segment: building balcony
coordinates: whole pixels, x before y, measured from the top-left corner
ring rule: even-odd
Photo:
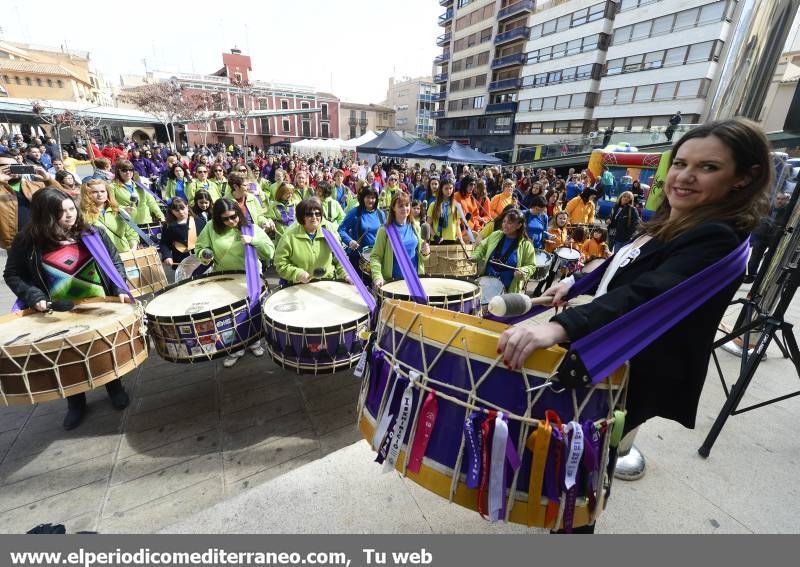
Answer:
[[[446,83],[448,79],[448,72],[444,72],[433,76],[433,82],[437,84]]]
[[[439,111],[435,111],[431,112],[431,118],[435,119],[444,118],[445,116],[445,111],[443,110],[437,110]]]
[[[435,93],[431,96],[431,101],[433,102],[444,101],[446,98],[447,92],[446,90]]]
[[[438,21],[438,26],[444,26],[448,24],[452,20],[454,13],[453,9],[449,8],[445,13],[439,16]]]
[[[534,0],[523,0],[507,6],[498,11],[497,16],[497,20],[500,21],[522,14],[531,14],[534,10]]]
[[[436,45],[440,47],[443,47],[449,44],[452,37],[452,33],[450,32],[446,32],[448,33],[443,34],[436,39]]]
[[[496,35],[494,42],[495,45],[502,45],[517,40],[527,40],[530,33],[530,28],[524,26]]]
[[[526,53],[519,53],[517,54],[510,55],[503,57],[494,59],[491,64],[491,70],[499,69],[519,65],[524,65],[526,61]]]
[[[450,59],[451,54],[449,52],[445,52],[435,58],[434,59],[434,65],[442,65],[447,63]]]
[[[492,103],[487,105],[485,111],[486,114],[501,113],[512,113],[516,112],[517,106],[517,102],[507,102],[503,103]]]
[[[453,4],[453,0],[439,0],[440,7],[441,6],[445,7]]]
[[[512,78],[490,82],[488,86],[488,91],[493,92],[505,90],[516,90],[520,88],[522,83],[521,78]]]

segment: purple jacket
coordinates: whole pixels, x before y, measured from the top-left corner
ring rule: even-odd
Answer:
[[[140,157],[132,160],[131,159],[134,169],[138,172],[140,176],[147,177],[155,176],[159,175],[159,171],[153,161],[144,157]]]

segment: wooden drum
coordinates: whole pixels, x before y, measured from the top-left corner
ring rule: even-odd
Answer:
[[[166,360],[181,363],[208,360],[231,354],[260,339],[262,333],[260,304],[250,305],[244,271],[224,271],[194,277],[171,285],[157,294],[146,307],[149,334],[159,355]]]
[[[609,479],[607,467],[612,436],[621,436],[628,369],[626,364],[594,386],[566,389],[551,381],[567,352],[561,347],[537,350],[526,361],[521,371],[507,369],[496,349],[499,336],[509,325],[404,301],[388,300],[383,304],[359,400],[359,429],[375,450],[384,470],[396,469],[421,486],[445,498],[495,519],[553,529],[582,526],[593,522],[602,511]],[[574,483],[565,488],[564,471],[573,471]]]
[[[110,298],[89,298],[78,302],[72,311],[44,313],[29,309],[0,317],[0,405],[32,404],[66,397],[99,387],[130,372],[144,361],[148,355],[140,307]]]
[[[480,286],[468,281],[433,277],[424,277],[419,279],[428,298],[428,305],[453,311],[470,314],[480,314],[481,306],[481,290]],[[379,291],[380,299],[402,299],[406,300],[411,297],[405,280],[397,280],[384,284]]]
[[[134,297],[138,297],[157,292],[166,287],[168,283],[157,248],[153,247],[146,247],[119,254],[124,265],[126,278],[130,284],[131,293]]]
[[[460,244],[448,244],[446,245],[430,245],[430,256],[426,264],[425,271],[426,275],[444,277],[472,277],[477,275],[477,264],[468,260],[475,247],[471,244],[465,244],[463,249]]]
[[[369,329],[370,321],[369,310],[353,285],[335,281],[324,280],[303,284],[291,285],[275,292],[265,298],[262,308],[267,347],[274,361],[283,367],[293,369],[300,373],[330,373],[349,368],[356,364],[365,346],[363,335]]]

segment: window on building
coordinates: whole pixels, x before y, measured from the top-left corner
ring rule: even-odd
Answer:
[[[308,120],[304,120],[301,122],[302,136],[307,138],[311,136],[311,128],[310,121]]]
[[[635,88],[633,87],[629,87],[618,89],[615,104],[627,104],[632,102]]]
[[[478,109],[483,108],[484,104],[484,101],[485,97],[483,96],[478,96],[473,98],[473,108]]]
[[[665,16],[660,17],[654,20],[651,32],[654,35],[662,34],[670,32],[673,26],[674,20],[674,14],[670,14]]]
[[[356,133],[356,129],[355,125],[351,125],[349,129],[349,139],[353,139],[357,137]]]
[[[656,69],[662,67],[665,53],[664,50],[648,53],[644,57],[643,70]]]
[[[328,110],[328,103],[321,103],[320,108],[321,106],[321,120],[325,120],[329,119]]]
[[[699,8],[694,8],[677,13],[676,16],[673,31],[694,27],[697,21],[699,13]]]
[[[633,41],[649,37],[652,27],[652,23],[651,19],[646,21],[634,24],[631,32],[630,41]]]
[[[302,109],[306,109],[310,108],[310,107],[309,103],[304,101],[305,102],[301,102],[301,107]],[[311,118],[309,113],[302,113],[302,118],[307,119]]]
[[[330,136],[330,127],[328,123],[324,121],[321,125],[321,137],[324,138],[329,138]]]
[[[682,65],[685,61],[687,50],[687,46],[682,46],[668,49],[665,54],[664,63],[665,66]]]
[[[288,118],[284,118],[283,120],[282,118],[282,130],[285,134],[286,133],[290,132],[290,122]]]
[[[260,120],[260,130],[262,135],[269,135],[269,119],[266,117],[261,117]]]
[[[245,108],[245,100],[244,95],[237,95],[236,99],[238,108]]]
[[[268,109],[268,102],[267,100],[263,98],[259,98],[258,101],[258,106],[260,110],[264,110]]]
[[[235,80],[240,83],[243,81],[243,77],[242,73],[238,72],[234,72]]]
[[[283,98],[280,102],[281,105],[281,109],[288,109],[289,107],[289,105],[288,100],[284,99]]]
[[[636,88],[636,92],[634,98],[634,102],[650,102],[653,98],[654,89],[655,85],[642,85],[637,87]]]
[[[224,132],[225,130],[225,121],[223,120],[216,120],[215,123],[216,128],[215,129],[220,132]]]
[[[698,21],[700,25],[708,23],[720,21],[724,16],[726,5],[726,1],[722,1],[709,4],[707,4],[701,7]]]
[[[26,85],[31,86],[32,86],[32,81],[30,77],[25,77],[25,81]],[[78,89],[81,91],[82,93],[82,89]]]
[[[54,86],[53,80],[49,78],[47,80],[47,86],[51,88]]]
[[[708,61],[712,58],[714,47],[714,41],[708,41],[706,42],[690,45],[688,55],[686,59],[686,63]]]
[[[43,82],[41,78],[37,76],[36,81],[37,86],[43,86]]]
[[[701,85],[703,82],[700,78],[695,80],[681,81],[678,87],[676,95],[677,98],[694,98],[701,95],[700,90]]]
[[[59,79],[59,80],[56,81],[57,83],[58,88],[63,88],[64,86],[64,85],[63,81]]]

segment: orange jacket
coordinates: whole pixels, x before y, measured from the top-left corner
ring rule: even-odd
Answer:
[[[584,258],[586,260],[594,257],[605,258],[609,255],[607,244],[603,242],[598,243],[595,239],[589,238],[582,244],[581,251]]]
[[[17,192],[7,183],[0,182],[0,248],[9,249],[14,238],[18,231],[19,226],[19,204]],[[22,179],[20,189],[21,196],[29,202],[35,193],[46,186],[61,187],[58,183],[52,180],[45,182],[39,182]],[[27,220],[23,218],[23,223]]]
[[[565,211],[569,216],[571,224],[593,224],[595,217],[595,204],[591,199],[585,203],[583,201],[580,196],[576,196],[567,203]]]

